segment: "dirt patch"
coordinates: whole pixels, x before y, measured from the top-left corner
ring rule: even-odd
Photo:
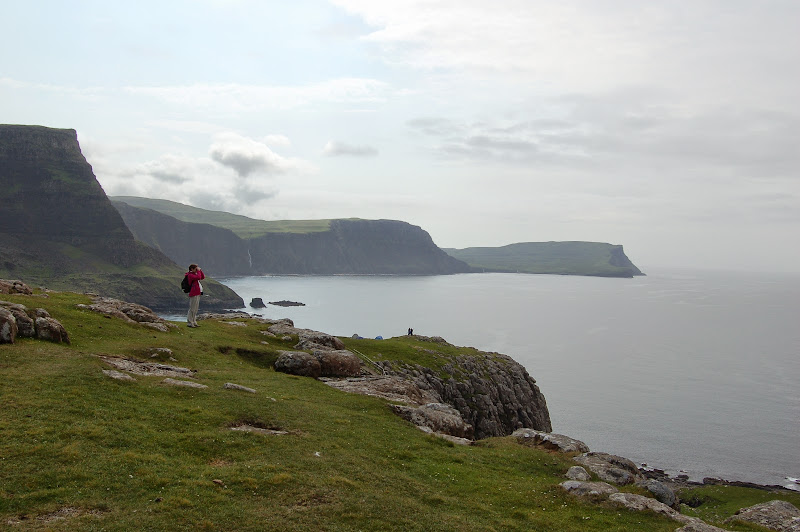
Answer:
[[[34,521],[42,523],[51,523],[57,521],[76,517],[87,514],[96,515],[100,515],[103,513],[98,510],[90,510],[73,507],[64,507],[55,511],[37,515],[33,517],[28,515],[22,515],[8,519],[7,526],[15,526],[20,525]]]

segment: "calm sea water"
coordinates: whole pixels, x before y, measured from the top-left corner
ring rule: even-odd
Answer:
[[[387,337],[404,335],[410,326],[416,334],[441,336],[453,344],[506,353],[525,366],[538,383],[547,400],[554,431],[585,441],[592,450],[613,453],[698,480],[706,476],[800,488],[792,479],[800,477],[800,276],[703,272],[655,272],[645,277],[623,279],[513,274],[469,274],[425,277],[343,276],[317,277],[272,276],[220,279],[249,302],[255,296],[267,301],[291,300],[305,303],[305,307],[246,309],[271,318],[291,318],[297,326],[344,336]]]

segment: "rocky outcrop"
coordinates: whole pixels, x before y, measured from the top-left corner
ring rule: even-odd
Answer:
[[[0,343],[14,343],[17,337],[24,338],[34,338],[59,343],[70,343],[69,334],[60,322],[52,318],[46,310],[39,308],[30,309],[24,305],[0,300]]]
[[[595,473],[601,480],[612,483],[622,485],[632,484],[637,481],[644,480],[637,466],[631,460],[618,456],[606,453],[598,452],[587,452],[572,459],[583,466]]]
[[[752,523],[773,530],[781,532],[800,532],[800,510],[790,503],[782,500],[774,500],[765,503],[759,504],[737,511],[733,517],[727,520],[727,522],[733,522],[738,521]]]
[[[150,308],[140,305],[116,299],[97,296],[90,305],[78,304],[77,308],[103,314],[110,317],[115,317],[132,324],[139,324],[164,332],[168,332],[169,328],[176,326],[165,320],[153,312]]]
[[[461,355],[454,357],[439,370],[395,362],[380,362],[376,363],[388,374],[394,374],[410,379],[418,386],[434,395],[438,402],[451,404],[459,411],[466,422],[474,427],[476,439],[498,436],[505,436],[520,428],[532,428],[548,432],[552,430],[549,414],[544,396],[525,368],[509,357],[501,354],[480,352],[475,355]],[[433,345],[431,351],[435,353],[435,344],[445,341],[439,338],[429,338]]]
[[[26,284],[19,280],[4,280],[0,279],[0,294],[13,294],[32,295],[33,293],[30,287]]]
[[[564,453],[584,453],[589,452],[589,447],[584,443],[579,440],[574,439],[564,435],[524,428],[515,431],[512,435],[518,439],[518,441],[524,445],[535,446]]]
[[[163,310],[186,307],[186,297],[178,286],[184,270],[160,251],[137,241],[107,197],[82,153],[74,130],[15,125],[0,125],[0,277],[19,278],[29,283],[44,284],[51,288],[83,292],[98,292]],[[204,286],[209,297],[204,300],[206,308],[239,308],[244,302],[228,288],[209,280]]]
[[[280,351],[277,359],[274,365],[275,370],[281,372],[289,374],[314,378],[320,377],[321,373],[321,366],[319,360],[311,354],[303,351]]]
[[[439,403],[429,403],[418,407],[403,405],[389,405],[393,412],[418,427],[427,427],[433,432],[471,440],[474,436],[474,429],[470,424],[466,423],[459,412],[450,405]]]

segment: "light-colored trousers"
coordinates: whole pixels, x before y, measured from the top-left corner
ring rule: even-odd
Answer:
[[[200,297],[202,296],[198,295],[189,297],[189,309],[187,317],[187,325],[197,325],[196,319],[199,307]]]

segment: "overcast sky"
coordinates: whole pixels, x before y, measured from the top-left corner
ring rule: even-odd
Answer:
[[[628,255],[643,270],[677,267],[800,272],[800,2],[793,0],[391,0],[292,0],[88,1],[0,0],[0,122],[77,129],[82,150],[107,194],[162,198],[263,219],[382,218],[403,220],[426,229],[440,247],[497,246],[521,241],[586,240],[623,244]]]

